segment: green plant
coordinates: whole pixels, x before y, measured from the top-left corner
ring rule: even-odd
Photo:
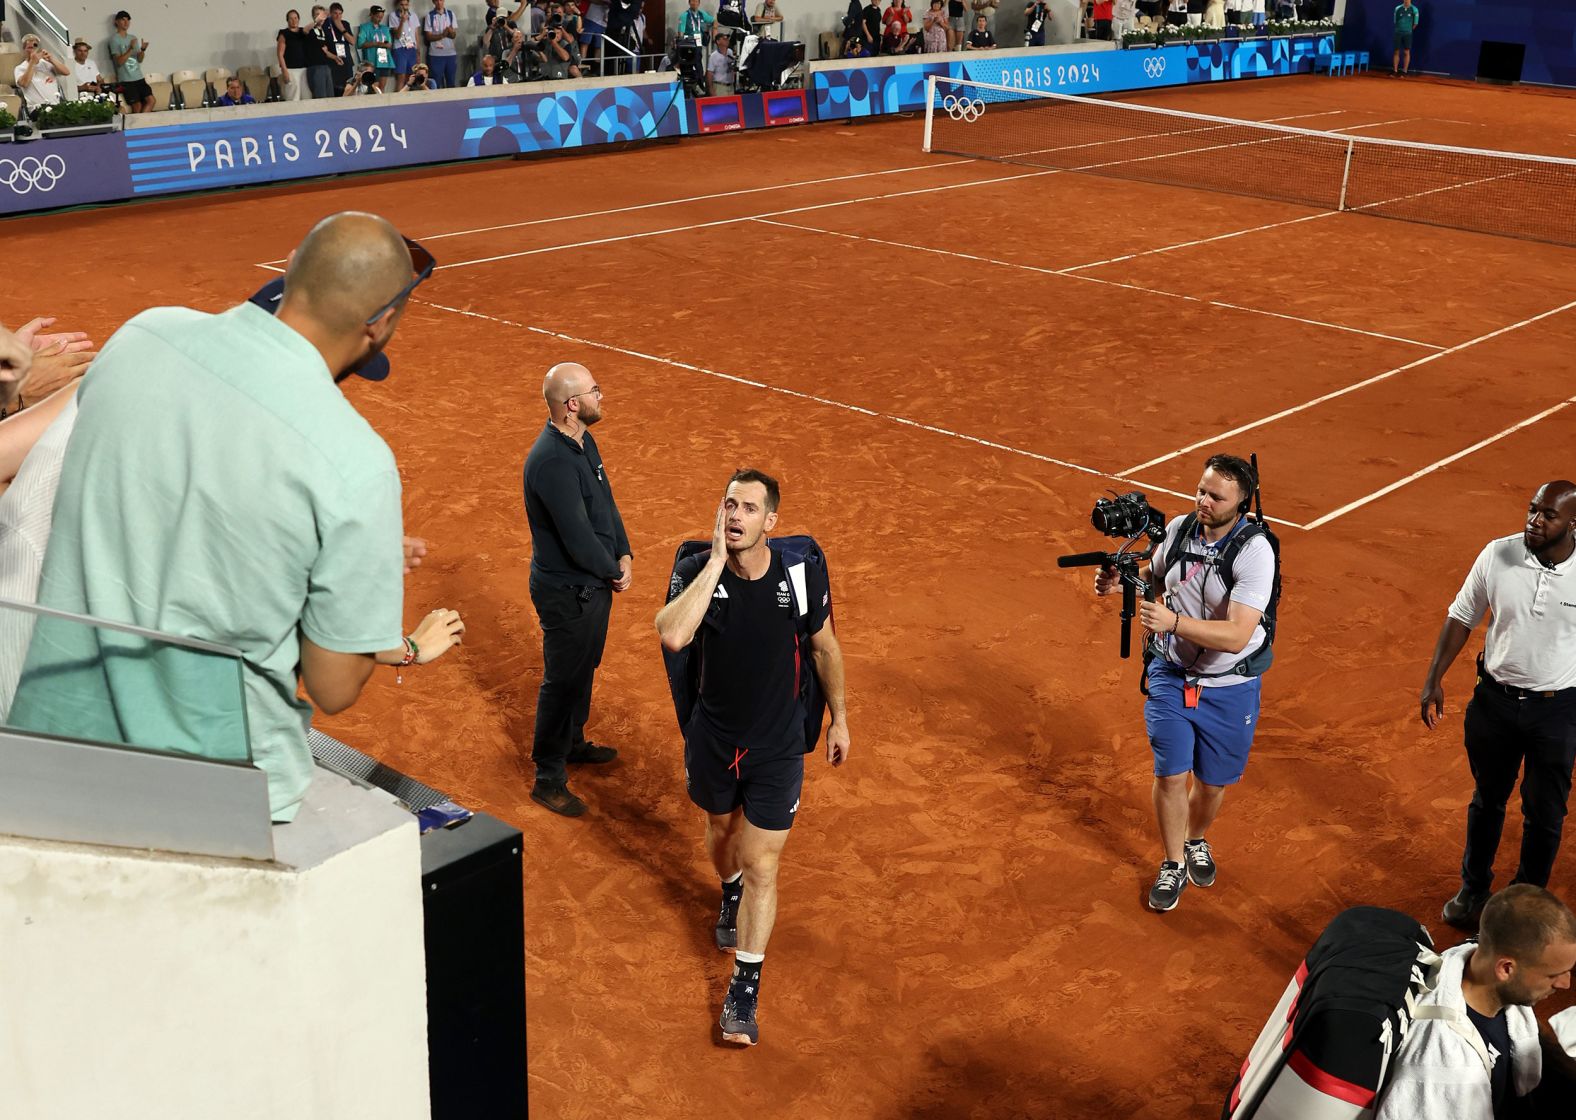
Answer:
[[[34,124],[41,129],[46,129],[105,124],[113,119],[115,112],[113,104],[107,101],[94,100],[90,101],[70,101],[50,106],[41,106],[31,111],[30,115]]]
[[[0,105],[0,131],[11,130],[15,123],[15,117],[4,107]]]

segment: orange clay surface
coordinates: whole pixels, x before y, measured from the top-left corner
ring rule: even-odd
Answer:
[[[1208,1118],[1301,955],[1336,911],[1365,902],[1414,913],[1450,943],[1437,911],[1454,890],[1470,781],[1460,741],[1472,648],[1448,676],[1445,726],[1425,732],[1416,696],[1444,609],[1485,541],[1514,531],[1537,484],[1575,472],[1576,410],[1558,410],[1331,521],[1319,519],[1555,407],[1571,396],[1576,307],[1473,341],[1576,301],[1576,250],[1343,213],[1159,253],[1153,250],[1316,214],[1287,204],[1063,174],[997,183],[1021,169],[922,154],[920,120],[790,129],[551,160],[491,163],[7,221],[2,229],[14,277],[0,312],[9,324],[42,312],[102,339],[141,308],[175,302],[217,311],[249,294],[320,216],[349,207],[384,213],[444,262],[403,318],[390,381],[347,389],[401,462],[408,531],[430,541],[428,561],[407,580],[407,621],[438,605],[464,612],[465,647],[397,686],[387,670],[326,731],[525,831],[530,1097],[538,1117]],[[681,749],[652,626],[677,542],[705,533],[726,474],[749,463],[783,479],[782,532],[813,532],[829,552],[849,687],[853,758],[837,772],[815,755],[783,867],[779,915],[763,978],[762,1045],[748,1053],[718,1050],[712,1035],[731,960],[710,945],[717,888],[683,784]],[[1055,556],[1103,546],[1086,521],[1093,499],[1128,469],[1168,514],[1186,505],[1206,453],[1260,453],[1268,512],[1302,528],[1282,526],[1287,591],[1252,764],[1212,833],[1221,877],[1163,917],[1143,907],[1158,857],[1135,661],[1118,661],[1116,602],[1093,599],[1090,571],[1058,571]],[[592,810],[569,822],[531,804],[528,753],[541,666],[520,487],[521,461],[543,422],[542,371],[567,358],[587,363],[606,393],[598,436],[635,549],[635,586],[616,600],[589,731],[622,751],[618,764],[571,779]],[[1300,123],[1367,134],[1576,156],[1570,97],[1375,77],[1268,80],[1151,95],[1153,103],[1255,120],[1322,112]],[[1576,896],[1576,853],[1566,853],[1552,887]],[[1498,868],[1508,878],[1520,832],[1514,811]],[[1308,407],[1302,406],[1425,358],[1423,363]],[[1068,277],[1055,271],[1136,253]]]

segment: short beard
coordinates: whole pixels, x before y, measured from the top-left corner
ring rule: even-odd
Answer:
[[[1505,1006],[1532,1007],[1536,1002],[1524,985],[1517,980],[1510,980],[1495,986],[1495,996]]]

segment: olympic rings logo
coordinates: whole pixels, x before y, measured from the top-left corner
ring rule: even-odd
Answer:
[[[942,107],[952,119],[971,123],[979,119],[985,112],[985,105],[981,100],[947,94],[942,101]]]
[[[36,189],[41,193],[51,191],[65,175],[66,167],[65,162],[59,154],[52,154],[42,159],[30,155],[17,160],[0,157],[0,180],[17,195],[24,195]]]
[[[1164,73],[1166,61],[1164,57],[1157,56],[1146,58],[1143,63],[1143,67],[1146,74],[1152,79],[1160,77]]]

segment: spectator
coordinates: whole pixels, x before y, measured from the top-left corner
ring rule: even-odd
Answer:
[[[108,41],[108,48],[116,69],[116,77],[122,88],[122,97],[131,113],[143,113],[152,111],[154,104],[153,94],[143,75],[141,65],[149,46],[147,42],[129,35],[130,14],[122,9],[114,17],[116,32]]]
[[[881,43],[882,12],[879,6],[879,0],[868,0],[861,12],[860,29],[867,47],[872,55],[879,54]]]
[[[578,77],[580,73],[581,54],[580,47],[583,29],[582,15],[575,0],[562,0],[562,26],[571,48],[573,74]]]
[[[276,37],[276,58],[282,75],[281,92],[284,101],[299,101],[304,99],[307,85],[307,69],[313,40],[302,26],[299,10],[291,9],[286,14],[286,26],[278,31]]]
[[[370,7],[368,22],[360,26],[357,33],[357,52],[362,60],[373,68],[377,92],[384,92],[387,80],[395,73],[392,50],[393,44],[390,30],[384,23],[385,9],[375,4]]]
[[[1265,0],[1251,0],[1252,4],[1252,23],[1255,28],[1261,30],[1266,26],[1266,13]]]
[[[506,79],[499,70],[494,55],[489,53],[481,56],[480,63],[480,68],[472,77],[469,84],[476,86],[492,84],[497,85],[506,84]]]
[[[22,38],[23,61],[14,69],[14,80],[29,110],[59,103],[62,99],[62,89],[57,77],[66,74],[65,63],[57,65],[51,53],[43,48],[38,35],[28,34]]]
[[[776,0],[762,0],[754,20],[756,32],[763,38],[782,38],[781,25],[783,21],[783,17],[777,5]]]
[[[396,0],[392,21],[393,54],[397,89],[402,90],[407,87],[409,74],[419,59],[418,34],[420,22],[410,10],[410,0]]]
[[[410,91],[419,92],[430,90],[432,86],[428,67],[426,63],[417,62],[413,65],[404,83],[400,88],[400,92]]]
[[[924,49],[926,53],[943,53],[951,48],[951,40],[949,29],[949,18],[946,13],[946,0],[930,0],[930,6],[924,17]]]
[[[1528,1114],[1518,1107],[1540,1082],[1542,1049],[1533,1007],[1558,991],[1569,989],[1576,960],[1576,916],[1555,896],[1542,887],[1518,883],[1498,892],[1484,908],[1477,943],[1467,942],[1445,952],[1435,988],[1420,1000],[1396,1053],[1389,1086],[1377,1111],[1377,1120],[1483,1120]]]
[[[1166,23],[1174,27],[1184,25],[1187,21],[1187,8],[1188,0],[1170,0],[1166,16]],[[1263,0],[1256,0],[1256,3],[1263,3]]]
[[[541,56],[545,59],[548,78],[556,80],[580,77],[577,38],[567,30],[562,2],[558,0],[551,0],[548,10],[548,18],[538,42]]]
[[[1209,0],[1186,0],[1187,22],[1188,26],[1195,27],[1202,26],[1205,12]],[[1097,38],[1103,37],[1108,38],[1109,36],[1098,36],[1098,22],[1097,25]],[[1099,17],[1097,13],[1094,18],[1098,21]]]
[[[486,17],[488,22],[480,38],[479,57],[492,54],[496,62],[506,57],[509,48],[513,40],[513,31],[517,28],[514,20],[496,8],[489,8]],[[522,3],[521,14],[526,6]]]
[[[1095,39],[1108,41],[1112,39],[1112,29],[1114,14],[1114,0],[1093,0],[1091,11]]]
[[[987,16],[980,14],[975,17],[975,29],[970,34],[965,45],[965,49],[978,50],[996,50],[997,44],[988,26]]]
[[[332,52],[331,73],[331,83],[334,89],[341,90],[354,79],[356,58],[353,49],[355,37],[354,30],[344,18],[342,5],[336,1],[329,6],[328,17],[323,26]]]
[[[961,50],[967,28],[967,12],[964,0],[947,0],[948,30],[949,49],[954,51]]]
[[[433,0],[434,6],[423,22],[423,37],[427,45],[428,60],[433,88],[454,88],[457,83],[457,66],[456,47],[457,27],[454,15],[446,9],[446,0]]]
[[[582,60],[586,64],[601,60],[603,47],[602,38],[606,33],[610,16],[610,8],[608,0],[590,0],[585,13],[582,33],[580,37]],[[583,67],[589,71],[589,65]]]
[[[908,41],[910,25],[913,19],[913,14],[906,0],[891,0],[883,16],[882,52],[886,54],[898,54],[905,53],[904,49]]]
[[[62,465],[52,535],[39,586],[40,604],[239,648],[247,735],[254,762],[267,776],[273,820],[294,819],[314,772],[305,734],[314,705],[332,715],[354,704],[375,666],[430,662],[457,642],[463,627],[452,610],[430,614],[412,639],[403,637],[400,482],[393,455],[332,380],[357,369],[388,344],[421,273],[413,272],[412,251],[388,222],[367,214],[337,214],[315,226],[292,256],[276,317],[249,302],[217,315],[164,307],[137,315],[108,342],[79,394],[77,426]],[[234,726],[232,711],[192,683],[201,663],[170,649],[139,647],[147,656],[104,657],[96,633],[80,625],[40,618],[9,718],[13,726],[75,738],[149,744],[199,756],[211,753],[213,728]]]
[[[993,33],[995,18],[998,6],[998,0],[971,0],[971,7],[976,20],[976,29],[978,17],[985,16],[987,20],[987,29]]]
[[[91,45],[79,37],[73,44],[73,60],[70,67],[73,80],[79,96],[83,94],[97,95],[103,92],[106,84],[95,63],[90,60]]]
[[[698,43],[703,47],[710,43],[712,26],[714,21],[712,16],[700,8],[700,0],[689,0],[687,9],[680,16],[678,33],[682,37]]]
[[[313,19],[312,25],[308,30],[307,78],[312,98],[317,99],[335,96],[334,71],[337,59],[327,20],[327,8],[316,4],[311,10]]]
[[[249,104],[255,104],[255,99],[250,92],[245,89],[244,85],[239,77],[231,76],[226,81],[226,91],[218,100],[217,104],[221,106],[235,106]]]
[[[730,48],[730,36],[728,31],[720,29],[716,32],[713,49],[708,58],[707,69],[707,87],[709,96],[730,96],[734,90],[734,56]]]
[[[857,29],[845,38],[843,53],[843,58],[864,58],[872,56],[870,51],[864,40],[862,29]]]
[[[548,0],[531,0],[531,6],[529,10],[529,37],[533,38],[540,35],[546,26]]]
[[[1044,0],[1031,0],[1025,6],[1025,45],[1031,47],[1041,47],[1045,45],[1047,28],[1052,18],[1048,3]]]

